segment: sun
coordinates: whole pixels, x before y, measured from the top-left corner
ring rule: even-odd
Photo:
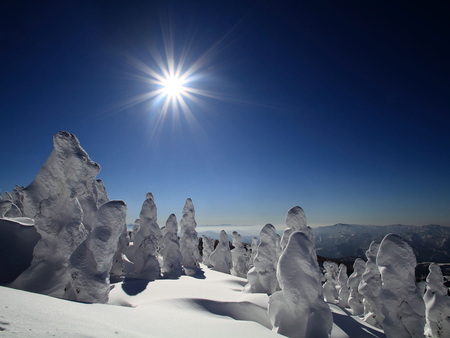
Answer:
[[[172,75],[162,81],[163,89],[164,94],[173,99],[181,95],[185,95],[185,89],[183,85],[184,84],[182,79],[174,75]]]

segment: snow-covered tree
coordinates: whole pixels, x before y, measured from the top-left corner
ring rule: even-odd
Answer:
[[[100,166],[91,160],[74,135],[66,132],[60,132],[53,136],[54,149],[31,184],[25,188],[18,187],[14,188],[14,199],[20,206],[23,216],[34,219],[37,232],[42,236],[34,249],[34,254],[31,266],[18,277],[11,286],[21,289],[61,297],[68,280],[66,271],[69,258],[74,251],[84,240],[93,227],[99,203],[95,178],[100,170]]]
[[[69,260],[68,272],[71,278],[65,288],[63,298],[85,302],[102,303],[107,303],[110,289],[110,284],[109,277],[112,265],[114,255],[117,250],[117,246],[119,238],[122,233],[122,227],[126,220],[126,204],[122,201],[111,201],[102,205],[96,214],[93,224],[93,229],[82,244],[80,244],[72,254]]]
[[[364,312],[363,297],[358,291],[359,284],[362,278],[362,276],[365,270],[365,263],[363,259],[357,258],[354,263],[353,267],[354,271],[349,277],[348,282],[348,286],[350,290],[350,295],[348,301],[349,306],[352,310],[354,315],[362,315]]]
[[[383,316],[381,312],[381,302],[380,298],[381,286],[381,275],[376,262],[376,258],[379,248],[379,243],[373,241],[366,253],[367,260],[365,270],[358,288],[359,293],[364,297],[363,301],[364,309],[364,321],[374,326],[381,327],[383,319]]]
[[[333,323],[332,311],[322,298],[321,273],[318,264],[314,245],[306,233],[299,232],[293,232],[278,263],[277,275],[282,291],[276,292],[270,296],[268,310],[270,320],[276,332],[285,336],[293,338],[329,338]]]
[[[203,247],[202,251],[203,261],[203,265],[204,263],[207,267],[211,267],[210,255],[211,255],[214,250],[214,246],[215,242],[213,238],[208,237],[204,235],[202,235],[202,239]]]
[[[260,233],[260,243],[257,249],[257,253],[253,263],[254,266],[248,271],[247,275],[248,283],[244,288],[244,292],[273,294],[277,290],[278,284],[276,273],[277,265],[278,261],[277,248],[280,242],[280,238],[274,226],[270,224],[266,224],[262,229]]]
[[[132,230],[129,235],[130,235],[130,242],[134,242],[135,235],[139,232],[140,228],[140,219],[136,219]],[[127,255],[130,255],[132,259],[133,258],[129,251],[127,251]]]
[[[125,253],[129,245],[130,241],[128,234],[127,225],[123,223],[122,228],[122,232],[119,238],[117,248],[113,258],[113,264],[111,270],[111,276],[122,276],[126,274],[126,271],[124,259]]]
[[[252,239],[251,248],[251,254],[248,265],[250,269],[253,265],[254,259],[255,258],[257,253],[258,239],[257,237],[253,237]]]
[[[217,271],[225,273],[230,274],[230,270],[232,267],[232,261],[230,249],[228,236],[223,229],[220,234],[219,242],[214,250],[210,256],[210,261],[213,269]]]
[[[248,268],[247,262],[246,251],[242,243],[242,239],[241,235],[237,232],[233,230],[232,237],[232,244],[235,248],[231,250],[232,262],[233,268],[232,266],[231,274],[236,276],[245,278],[247,274]]]
[[[429,267],[429,273],[426,280],[426,290],[424,298],[426,309],[426,333],[428,337],[437,338],[450,337],[450,298],[448,295],[448,289],[444,284],[443,274],[440,268],[437,264],[433,263]]]
[[[382,286],[380,295],[382,306],[382,313],[384,317],[382,325],[387,338],[400,338],[423,337],[425,322],[425,305],[422,296],[418,290],[415,283],[415,273],[416,259],[412,249],[400,236],[393,234],[388,234],[382,241],[379,248],[376,262],[381,274]]]
[[[303,209],[299,206],[295,206],[290,209],[287,213],[286,220],[286,224],[287,228],[285,229],[282,237],[280,242],[281,250],[284,250],[285,246],[286,246],[290,236],[293,232],[300,231],[306,234],[311,240],[314,244],[314,240],[312,230],[308,225],[307,227],[307,222],[305,214]]]
[[[182,258],[180,251],[180,247],[178,237],[178,225],[176,217],[174,214],[171,214],[166,222],[165,229],[165,233],[159,244],[159,252],[162,257],[163,261],[162,268],[162,272],[165,277],[174,278],[181,276],[182,272],[182,268],[181,264]]]
[[[127,252],[127,258],[133,257],[134,267],[134,277],[142,278],[152,280],[156,279],[160,274],[160,268],[159,263],[156,257],[157,253],[158,244],[161,238],[162,238],[161,231],[157,222],[157,210],[152,193],[146,193],[146,199],[143,204],[140,214],[139,222],[140,226],[139,230],[135,236],[133,246],[130,246]]]
[[[180,249],[182,257],[182,264],[187,275],[195,273],[195,269],[199,267],[199,263],[201,259],[200,253],[198,247],[199,242],[198,239],[196,229],[197,224],[195,220],[195,212],[192,200],[188,198],[183,209],[183,214],[182,218],[180,222],[181,233],[180,244]]]
[[[337,303],[339,295],[337,290],[338,278],[338,271],[339,269],[337,264],[333,262],[329,261],[325,261],[323,265],[325,270],[325,278],[326,282],[323,285],[323,293],[325,301],[333,304]]]
[[[344,307],[344,308],[349,306],[348,303],[349,294],[348,283],[347,267],[343,264],[340,264],[339,269],[338,282],[339,304],[340,306]]]

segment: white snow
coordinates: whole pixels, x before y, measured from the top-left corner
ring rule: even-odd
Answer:
[[[350,295],[348,299],[348,303],[350,307],[353,311],[353,314],[358,315],[362,315],[364,312],[363,300],[363,296],[359,293],[358,288],[363,275],[365,271],[365,263],[361,258],[357,258],[354,263],[353,267],[354,271],[349,277],[348,282],[348,286],[350,290]]]
[[[322,298],[321,273],[318,264],[314,244],[306,234],[301,232],[293,232],[278,263],[277,272],[278,280],[282,290],[272,294],[269,298],[269,317],[276,331],[291,338],[327,338],[332,331],[333,321],[331,310]]]
[[[195,274],[196,270],[199,266],[201,259],[200,253],[198,247],[199,242],[197,234],[196,229],[197,224],[195,220],[195,211],[192,200],[188,197],[182,212],[182,218],[180,222],[181,235],[180,242],[180,250],[182,257],[182,264],[184,268],[186,274]]]
[[[180,251],[180,247],[177,232],[178,234],[178,225],[176,217],[174,214],[171,214],[166,222],[165,229],[165,233],[159,244],[159,252],[162,258],[162,262],[161,267],[164,277],[171,278],[178,278],[182,273],[182,257]]]
[[[214,250],[214,246],[215,242],[213,238],[208,237],[204,235],[202,235],[202,240],[203,248],[202,252],[203,258],[203,264],[209,267],[211,266],[210,256]]]
[[[344,264],[340,264],[339,268],[338,283],[339,291],[338,289],[339,299],[339,305],[343,307],[348,307],[348,300],[349,296],[348,281],[347,268]]]
[[[429,267],[429,273],[426,280],[427,286],[424,298],[426,309],[427,324],[426,329],[427,333],[433,338],[444,337],[450,337],[450,298],[448,295],[448,289],[444,284],[443,275],[440,268],[437,264],[433,263]]]
[[[381,299],[383,319],[382,326],[388,338],[400,338],[423,337],[425,322],[425,305],[422,297],[415,283],[415,273],[416,259],[412,249],[400,236],[393,234],[388,234],[381,242],[378,252],[376,262],[381,274],[382,286],[380,295]]]
[[[383,319],[383,316],[381,312],[381,301],[380,297],[381,287],[381,276],[376,262],[376,258],[379,248],[379,243],[373,241],[370,245],[369,250],[366,251],[366,255],[367,259],[365,271],[362,276],[362,278],[358,288],[359,293],[364,297],[363,301],[364,309],[364,321],[374,326],[381,327]]]
[[[262,229],[260,233],[260,243],[257,248],[257,253],[252,264],[255,265],[247,272],[248,283],[245,288],[245,292],[256,293],[264,292],[270,295],[276,291],[278,287],[277,273],[278,255],[278,249],[280,246],[280,238],[276,231],[275,227],[271,224],[266,224]]]
[[[157,223],[157,210],[152,193],[148,192],[141,209],[139,221],[139,230],[134,237],[134,244],[128,247],[126,254],[127,257],[134,262],[134,271],[127,271],[128,274],[133,273],[133,277],[149,279],[151,280],[160,277],[160,266],[156,256],[157,254],[157,246],[162,237],[161,229]]]
[[[338,302],[339,296],[337,288],[339,267],[336,263],[329,261],[325,261],[323,265],[325,270],[325,277],[326,281],[323,285],[323,293],[325,301],[330,303],[334,303]]]
[[[232,259],[229,245],[229,241],[228,236],[223,229],[220,234],[219,242],[215,249],[210,256],[210,261],[212,266],[214,270],[229,274],[232,266]]]
[[[246,277],[248,270],[247,253],[242,243],[241,235],[237,232],[233,230],[232,237],[232,244],[235,248],[231,250],[232,262],[233,267],[230,274],[240,277]]]
[[[307,227],[307,222],[304,210],[299,206],[295,206],[290,209],[287,213],[286,220],[285,220],[287,228],[285,229],[282,237],[280,242],[281,250],[284,250],[285,246],[286,246],[290,236],[293,232],[300,231],[306,234],[311,240],[314,244],[312,229],[308,226]]]
[[[247,294],[241,292],[245,279],[213,271],[201,265],[205,278],[201,279],[184,276],[177,280],[161,279],[154,281],[133,280],[115,284],[109,295],[109,304],[87,304],[64,300],[4,287],[0,287],[0,337],[47,337],[51,336],[64,337],[186,337],[210,338],[249,337],[282,337],[271,330],[267,312],[268,295],[264,294]],[[330,305],[335,323],[334,322],[331,338],[364,338],[385,337],[382,331],[369,326],[336,305]]]

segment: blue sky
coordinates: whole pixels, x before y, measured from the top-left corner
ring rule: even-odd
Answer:
[[[161,226],[172,212],[180,218],[186,197],[193,198],[198,224],[283,225],[287,210],[294,205],[302,206],[312,227],[337,223],[380,224],[450,224],[450,71],[445,8],[436,3],[417,6],[400,2],[342,3],[315,1],[308,4],[286,1],[278,3],[262,1],[168,1],[164,2],[138,1],[16,1],[0,7],[0,102],[2,150],[0,185],[2,192],[30,183],[52,150],[52,136],[62,129],[75,134],[92,159],[103,167],[99,177],[104,181],[110,198],[124,200],[128,205],[128,222],[138,217],[147,190],[154,194]],[[164,55],[164,41],[173,46],[175,63],[186,53],[185,69],[206,54],[193,87],[214,92],[219,98],[197,96],[202,105],[187,101],[192,114],[169,110],[162,115],[160,105],[147,101],[130,106],[126,104],[136,96],[155,90],[155,85],[138,80],[149,76],[134,67],[130,60],[137,59],[156,71],[155,50]]]

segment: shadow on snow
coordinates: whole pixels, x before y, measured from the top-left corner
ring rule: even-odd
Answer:
[[[230,317],[236,320],[251,321],[255,322],[269,329],[273,329],[267,314],[267,309],[254,304],[250,302],[227,302],[215,301],[207,299],[189,299],[187,301],[195,305],[195,307],[205,310],[213,314]]]

